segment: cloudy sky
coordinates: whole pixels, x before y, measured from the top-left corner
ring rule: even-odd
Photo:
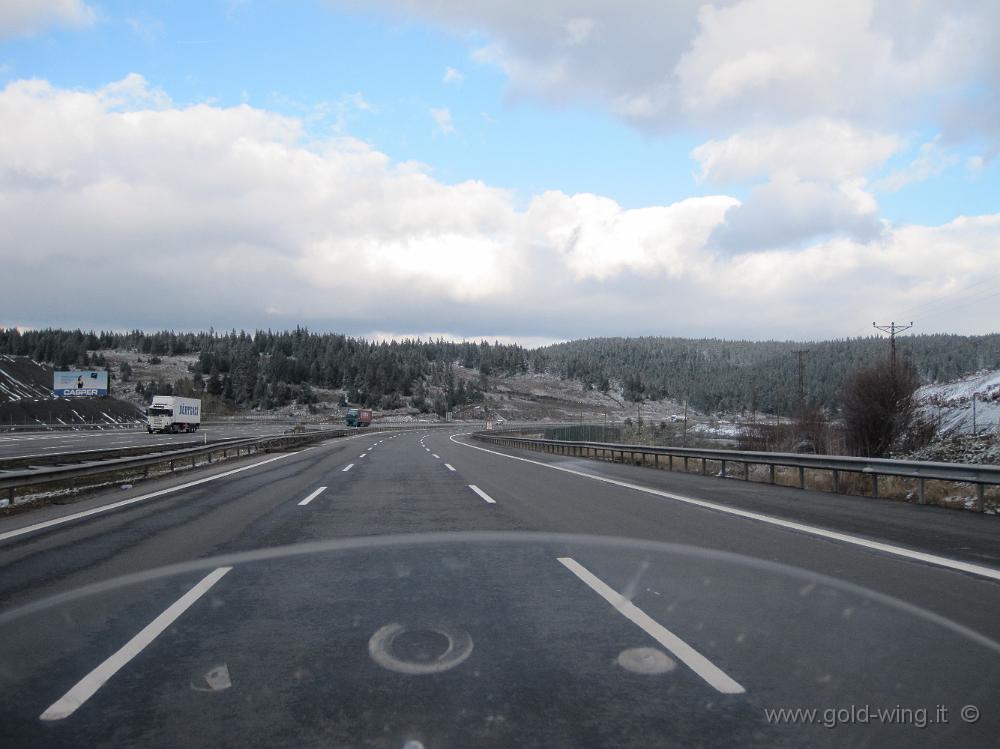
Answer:
[[[367,336],[424,335],[515,340],[528,344],[599,335],[666,335],[796,339],[866,335],[873,321],[914,321],[919,332],[984,333],[1000,325],[1000,2],[908,0],[529,1],[412,0],[133,2],[110,0],[2,0],[0,21],[0,325],[195,329],[305,326]]]

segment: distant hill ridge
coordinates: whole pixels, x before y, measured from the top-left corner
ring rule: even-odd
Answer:
[[[198,355],[191,372],[196,385],[240,407],[272,408],[296,400],[308,401],[310,386],[345,390],[350,401],[387,410],[408,405],[441,413],[489,397],[489,377],[544,371],[604,391],[622,389],[625,400],[658,399],[686,400],[698,411],[792,413],[798,402],[800,363],[805,399],[835,410],[846,375],[859,366],[889,355],[888,339],[876,336],[810,342],[695,339],[672,337],[614,337],[583,339],[528,350],[515,344],[412,340],[373,342],[334,333],[315,333],[299,327],[293,331],[163,332],[98,332],[0,329],[0,354],[17,354],[60,365],[103,365],[102,351],[121,350],[150,355]],[[935,334],[901,336],[897,341],[899,358],[913,363],[923,383],[950,381],[986,368],[1000,369],[1000,334],[973,336]],[[455,365],[479,371],[483,378],[468,391],[450,371]]]

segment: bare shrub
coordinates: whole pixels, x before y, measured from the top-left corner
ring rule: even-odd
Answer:
[[[892,446],[906,431],[912,419],[915,408],[913,400],[913,395],[919,383],[915,369],[909,362],[899,362],[894,368],[889,361],[880,361],[861,367],[848,376],[842,392],[841,406],[846,434],[847,447],[852,454],[867,457],[885,457]]]

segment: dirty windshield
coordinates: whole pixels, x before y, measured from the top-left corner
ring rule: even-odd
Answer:
[[[0,742],[5,747],[842,747],[995,747],[1000,730],[1000,191],[1000,4],[947,0],[679,0],[675,2],[331,0],[8,0],[0,3],[0,683]]]

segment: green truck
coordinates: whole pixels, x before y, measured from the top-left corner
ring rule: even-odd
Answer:
[[[352,408],[347,411],[345,422],[348,427],[367,427],[372,423],[373,415],[371,409],[356,408]]]

